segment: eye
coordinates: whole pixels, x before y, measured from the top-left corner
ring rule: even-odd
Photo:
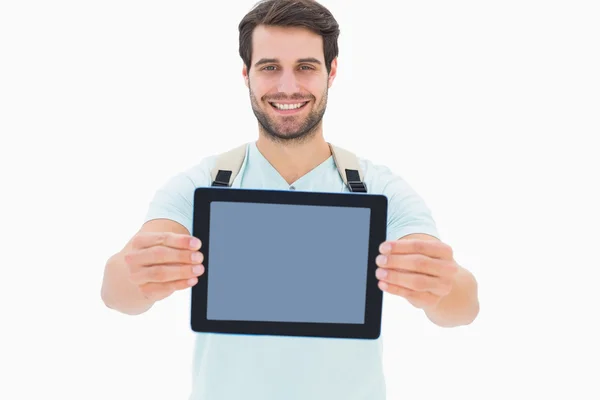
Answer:
[[[314,68],[312,66],[308,65],[304,65],[300,67],[301,69],[308,70],[313,70]]]
[[[261,69],[264,70],[272,71],[275,69],[273,68],[277,68],[274,66],[267,66]],[[270,68],[271,68],[273,69],[269,69]]]

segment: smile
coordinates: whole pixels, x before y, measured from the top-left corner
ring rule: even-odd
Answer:
[[[280,103],[270,102],[270,103],[272,107],[279,111],[286,111],[288,112],[293,111],[291,112],[296,111],[302,108],[307,104],[310,102],[308,101],[304,102],[296,103]]]

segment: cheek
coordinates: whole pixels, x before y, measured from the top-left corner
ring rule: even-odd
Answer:
[[[300,87],[313,93],[322,93],[327,85],[327,80],[324,80],[322,76],[318,76],[311,74],[304,75],[299,75],[297,79],[297,83],[301,86]]]
[[[302,83],[303,87],[310,91],[312,93],[316,95],[321,96],[327,91],[330,82],[328,77],[320,74],[318,75],[307,75],[304,79]]]
[[[249,79],[250,79],[250,83],[253,88],[264,90],[269,90],[269,88],[277,87],[278,80],[274,74],[270,75],[266,74],[260,74],[255,72],[254,74],[250,74]]]
[[[263,100],[262,99],[262,97],[266,95],[268,93],[273,91],[271,86],[267,83],[262,80],[251,79],[249,82],[249,87],[257,101]]]
[[[317,103],[321,102],[326,95],[327,88],[328,88],[327,84],[324,85],[322,81],[307,88],[310,92],[316,99]]]

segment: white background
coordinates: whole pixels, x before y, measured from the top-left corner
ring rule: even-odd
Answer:
[[[559,398],[598,399],[598,311],[599,227],[600,47],[600,14],[595,1],[474,1],[368,2],[323,0],[341,24],[339,75],[331,91],[325,122],[326,139],[394,169],[422,195],[432,209],[444,240],[454,248],[458,262],[475,273],[480,285],[481,313],[474,325],[455,329],[439,329],[401,299],[386,297],[384,314],[385,364],[390,399],[532,399],[555,395]],[[257,129],[241,74],[242,63],[237,52],[237,24],[254,1],[5,1],[0,2],[1,266],[1,399],[185,399],[189,390],[193,336],[188,327],[189,293],[175,295],[140,317],[128,317],[106,309],[99,298],[104,262],[138,230],[153,192],[172,175],[208,156],[256,138]]]

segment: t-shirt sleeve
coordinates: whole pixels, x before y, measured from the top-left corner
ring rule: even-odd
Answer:
[[[207,159],[197,166],[184,172],[175,175],[169,179],[156,191],[150,202],[144,221],[145,222],[156,219],[168,219],[179,223],[185,227],[191,235],[193,228],[193,212],[194,192],[197,187],[204,187],[210,185],[210,161],[212,160]]]
[[[393,173],[389,168],[366,163],[365,182],[370,193],[379,193],[385,195],[388,199],[388,209],[387,240],[397,240],[407,235],[416,233],[427,234],[440,239],[436,223],[428,206],[422,197],[401,177]]]

